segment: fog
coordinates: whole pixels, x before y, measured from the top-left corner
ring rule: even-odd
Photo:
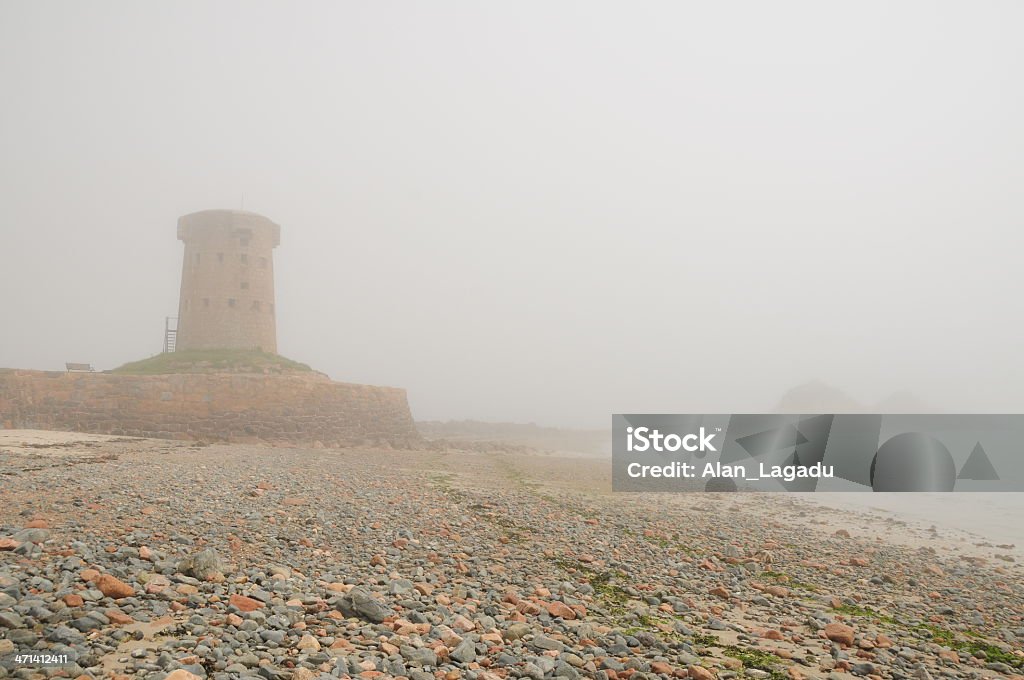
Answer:
[[[279,350],[340,380],[406,387],[416,418],[502,420],[582,427],[606,426],[612,412],[737,412],[770,410],[792,386],[818,379],[870,404],[902,390],[945,410],[1019,411],[1024,408],[1020,294],[1024,209],[1023,4],[1011,2],[544,3],[378,2],[366,3],[136,2],[4,2],[0,7],[0,287],[0,366],[55,369],[72,360],[109,368],[159,352],[165,316],[176,315],[182,248],[174,233],[178,216],[202,209],[245,207],[281,224],[281,245],[275,252]]]

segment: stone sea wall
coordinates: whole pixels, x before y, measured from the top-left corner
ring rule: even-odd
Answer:
[[[298,373],[281,375],[205,373],[145,376],[0,369],[0,427],[63,430],[116,435],[211,441],[257,441],[305,444],[319,442],[328,447],[390,444],[397,447],[410,446],[419,440],[404,389],[334,382],[318,373]]]

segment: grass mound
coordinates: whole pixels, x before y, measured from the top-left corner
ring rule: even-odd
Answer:
[[[227,349],[212,349],[208,350],[190,350],[159,354],[149,358],[125,364],[110,373],[128,375],[164,375],[168,374],[228,372],[237,373],[273,373],[308,372],[312,370],[309,366],[275,354],[258,351]]]

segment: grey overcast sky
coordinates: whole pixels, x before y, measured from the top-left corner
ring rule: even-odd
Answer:
[[[342,380],[406,387],[417,419],[471,418],[605,427],[612,412],[762,411],[791,386],[818,378],[868,402],[904,389],[948,410],[1024,410],[1021,306],[1024,211],[1024,3],[1016,2],[211,2],[4,2],[0,3],[0,366],[56,369],[73,360],[110,368],[160,351],[164,316],[176,314],[182,247],[174,235],[177,216],[207,208],[247,208],[280,223],[283,241],[275,253],[280,352]]]

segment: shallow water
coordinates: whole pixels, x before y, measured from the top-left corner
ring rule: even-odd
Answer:
[[[1024,548],[1024,493],[1010,492],[983,493],[828,493],[800,494],[804,499],[839,509],[870,510],[927,526],[935,525],[937,529],[951,529],[960,530],[994,543],[1011,543]]]

